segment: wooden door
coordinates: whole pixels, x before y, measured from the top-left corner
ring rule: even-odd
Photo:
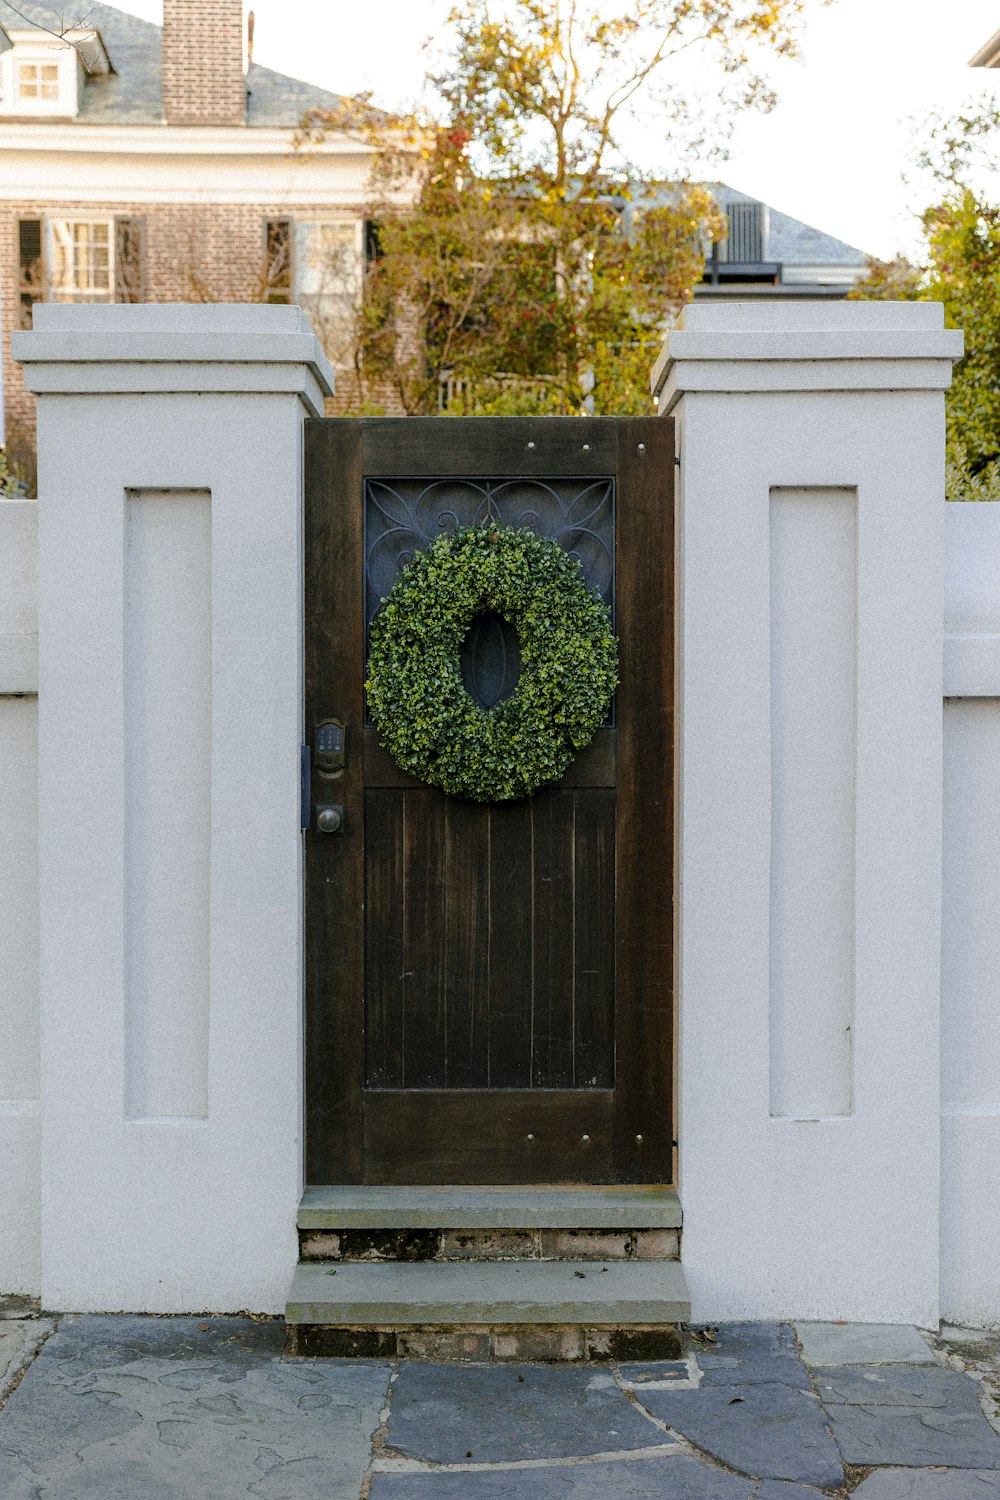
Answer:
[[[324,834],[313,821],[306,838],[306,977],[307,1177],[311,1183],[665,1182],[672,1176],[673,422],[659,418],[322,419],[306,424],[306,734],[331,717],[345,724],[345,765],[333,773],[312,772],[312,803],[344,807],[343,831]],[[399,771],[366,720],[364,689],[367,626],[400,565],[437,533],[487,517],[540,530],[574,553],[614,610],[621,678],[610,719],[557,785],[518,802],[481,806],[455,800]],[[488,705],[517,681],[516,639],[503,621],[479,620],[462,655],[468,690]]]

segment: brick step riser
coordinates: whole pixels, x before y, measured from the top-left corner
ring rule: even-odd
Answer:
[[[401,1230],[349,1229],[343,1230],[299,1229],[300,1258],[304,1261],[374,1262],[379,1261],[586,1261],[677,1261],[680,1257],[680,1231],[676,1229],[618,1230],[495,1230],[439,1229]]]
[[[555,1324],[501,1325],[383,1325],[367,1327],[300,1324],[289,1326],[286,1342],[286,1355],[308,1358],[396,1358],[452,1362],[594,1363],[675,1360],[685,1356],[688,1344],[687,1329],[675,1324],[643,1325],[578,1325]]]

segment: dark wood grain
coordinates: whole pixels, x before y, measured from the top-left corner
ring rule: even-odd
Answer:
[[[616,1030],[615,1169],[619,1181],[669,1181],[672,1169],[673,811],[673,572],[674,436],[672,420],[634,417],[620,421],[617,519],[618,617],[621,680],[618,692],[618,756],[616,916]]]
[[[613,1096],[609,1090],[521,1091],[474,1090],[408,1091],[369,1093],[365,1099],[365,1153],[367,1180],[372,1183],[405,1184],[461,1183],[608,1182],[613,1180],[612,1126]]]
[[[369,1087],[389,1087],[402,1085],[404,1075],[403,1041],[404,973],[406,969],[402,915],[404,908],[404,834],[405,794],[401,791],[379,789],[365,792],[365,842],[366,904],[364,917],[366,961],[365,972],[365,1034],[366,1080]]]
[[[445,977],[447,962],[446,931],[446,798],[430,788],[406,794],[404,833],[404,903],[401,915],[404,937],[403,1005],[401,1019],[403,1034],[403,1087],[425,1089],[447,1085]]]
[[[533,942],[532,1079],[534,1088],[565,1089],[573,1085],[574,917],[574,873],[575,793],[568,790],[541,791],[532,800],[533,822],[533,881],[532,904]]]
[[[348,830],[344,835],[307,834],[306,928],[307,1174],[311,1182],[669,1181],[672,1167],[672,932],[673,424],[659,419],[339,419],[307,426],[306,569],[306,723],[336,715],[348,725],[347,767],[336,781],[313,780],[313,800],[344,803]],[[520,803],[480,806],[456,802],[400,772],[363,720],[363,482],[365,475],[616,476],[616,604],[622,670],[614,726],[603,728],[558,784]]]
[[[615,793],[608,791],[576,792],[574,859],[575,864],[573,1077],[576,1087],[613,1087],[615,1071],[614,1015],[615,1011]]]
[[[590,745],[578,754],[559,782],[560,787],[614,787],[616,774],[616,733],[614,728],[604,727],[598,731]],[[370,787],[422,788],[425,784],[398,768],[389,751],[380,743],[377,730],[369,724],[364,730],[365,784]]]
[[[489,937],[490,821],[488,809],[453,799],[446,799],[446,890],[444,983],[446,1019],[446,1082],[449,1089],[486,1088],[489,1084]]]
[[[608,418],[450,418],[414,419],[370,418],[359,421],[363,436],[365,473],[389,477],[419,475],[503,477],[564,476],[596,476],[614,473],[618,421]]]
[[[362,801],[363,658],[362,612],[361,441],[357,425],[319,420],[306,422],[305,561],[304,591],[307,626],[304,649],[306,734],[312,739],[317,721],[336,716],[346,724],[348,753],[344,771],[333,781],[312,773],[313,801],[340,803],[347,808],[347,832],[330,836],[312,831],[306,837],[305,924],[306,1170],[309,1181],[360,1182],[362,1163],[362,1122],[364,938],[364,847]]]
[[[529,800],[494,805],[489,811],[490,841],[489,973],[490,981],[489,1036],[489,1084],[496,1089],[527,1088],[531,1083],[531,1032],[533,948],[531,898],[532,880],[532,808]]]

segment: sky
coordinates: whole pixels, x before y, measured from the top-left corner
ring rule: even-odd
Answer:
[[[904,180],[915,132],[913,120],[932,109],[953,110],[978,93],[1000,94],[1000,71],[969,70],[967,60],[1000,26],[1000,0],[837,0],[828,8],[813,0],[801,59],[777,62],[771,72],[781,102],[769,116],[741,116],[731,143],[729,161],[705,167],[704,172],[873,254],[887,258],[900,249],[914,254],[920,242],[915,216],[929,199],[920,180]],[[442,28],[450,0],[249,0],[255,12],[255,61],[341,94],[369,90],[387,107],[400,107],[418,98],[428,57],[423,44]],[[630,142],[640,165],[657,166],[663,153],[648,129],[634,133]],[[158,22],[162,19],[161,0],[123,0],[118,7]]]

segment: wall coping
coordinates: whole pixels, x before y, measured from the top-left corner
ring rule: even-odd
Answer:
[[[34,311],[34,329],[11,334],[12,354],[24,367],[25,387],[36,394],[80,394],[229,392],[297,394],[312,415],[323,415],[324,398],[334,392],[334,371],[302,309],[294,306],[220,304],[105,305],[39,304]]]
[[[783,304],[735,301],[722,304],[695,304],[685,309],[676,327],[670,330],[651,376],[651,392],[659,398],[662,415],[670,411],[685,391],[726,392],[874,389],[947,389],[953,364],[963,354],[963,332],[944,328],[941,303],[844,302]]]

